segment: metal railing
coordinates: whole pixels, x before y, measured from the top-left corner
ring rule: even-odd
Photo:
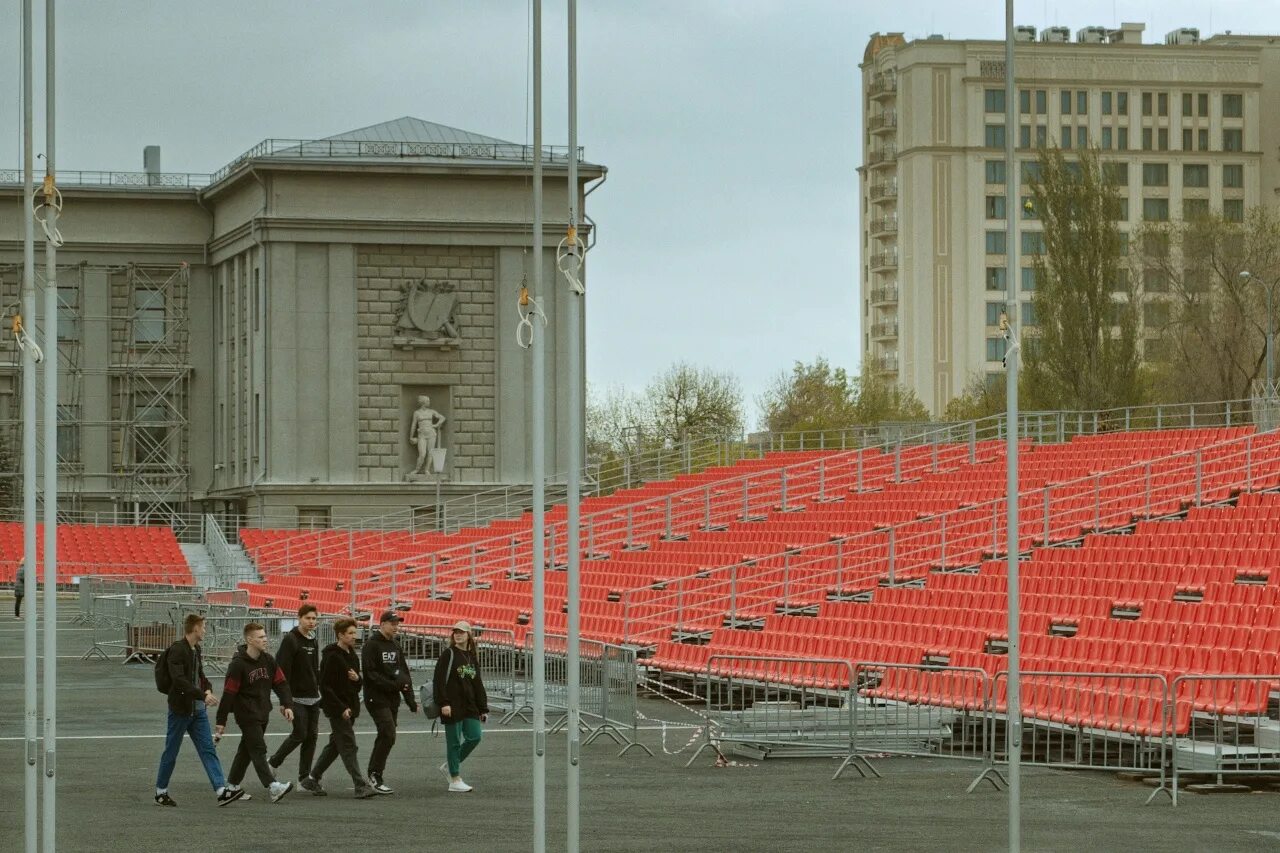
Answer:
[[[1171,745],[1172,781],[1170,791],[1173,805],[1178,805],[1179,780],[1187,774],[1209,774],[1220,787],[1228,776],[1272,776],[1280,774],[1280,722],[1271,715],[1272,694],[1280,688],[1280,674],[1191,675],[1181,675],[1173,681],[1165,714],[1166,726],[1175,737]]]
[[[899,192],[897,182],[895,181],[886,181],[872,184],[870,190],[870,196],[873,202],[883,199],[897,198]]]
[[[870,298],[872,303],[897,303],[899,299],[899,288],[895,285],[878,288],[871,290]]]
[[[413,158],[432,158],[532,162],[533,146],[509,143],[455,142],[421,142],[401,141],[272,139],[262,141],[211,175],[211,183],[218,183],[244,162],[263,157],[330,158],[338,157]],[[542,147],[544,163],[567,162],[569,150],[567,146],[544,146]],[[583,147],[578,147],[577,156],[580,161],[584,155]]]
[[[79,171],[57,170],[57,182],[59,186],[91,186],[161,188],[185,188],[196,189],[204,187],[211,183],[211,176],[206,173],[177,173],[98,171]],[[22,169],[0,170],[0,184],[21,184],[23,177]],[[44,174],[33,175],[37,187],[42,182]]]
[[[870,259],[870,266],[873,268],[896,267],[898,263],[898,254],[896,250],[887,252],[873,253]]]

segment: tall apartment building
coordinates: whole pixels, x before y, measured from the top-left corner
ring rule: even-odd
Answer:
[[[862,64],[863,164],[860,168],[862,349],[873,368],[913,389],[930,410],[938,414],[974,374],[1001,374],[1004,343],[997,329],[1006,291],[1006,215],[1021,212],[1019,290],[1023,325],[1033,325],[1031,256],[1041,244],[1040,225],[1021,200],[1005,199],[1005,65],[1003,40],[949,40],[936,36],[909,42],[900,34],[875,34],[869,41]],[[1176,220],[1213,210],[1235,220],[1260,203],[1275,203],[1280,180],[1280,37],[1220,35],[1201,41],[1194,30],[1177,30],[1160,44],[1143,44],[1144,24],[1123,24],[1120,29],[1082,28],[1073,41],[1067,28],[1051,27],[1036,40],[1032,28],[1024,28],[1015,56],[1018,125],[1016,129],[1023,188],[1037,148],[1054,145],[1068,151],[1096,145],[1121,181],[1122,231],[1129,232],[1146,221]]]

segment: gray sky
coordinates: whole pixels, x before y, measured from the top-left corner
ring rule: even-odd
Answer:
[[[778,372],[821,355],[853,371],[859,362],[857,168],[860,159],[859,60],[871,32],[904,31],[909,39],[936,32],[955,38],[999,38],[1003,32],[1003,3],[843,0],[579,0],[579,138],[591,160],[609,166],[609,179],[587,204],[601,235],[589,262],[588,375],[594,387],[640,386],[677,359],[708,365],[740,377],[753,422],[757,396]],[[266,137],[320,138],[407,114],[517,142],[527,140],[529,0],[290,0],[152,0],[59,0],[59,168],[74,170],[140,170],[143,145],[161,144],[165,171],[211,172]],[[1280,3],[1237,0],[1058,0],[1018,3],[1017,23],[1082,25],[1145,21],[1149,43],[1177,25],[1219,31],[1280,33]],[[20,166],[20,0],[0,0],[0,167]],[[564,2],[545,0],[545,142],[565,143]]]

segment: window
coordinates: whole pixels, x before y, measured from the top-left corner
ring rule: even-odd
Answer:
[[[1169,217],[1169,200],[1164,198],[1148,198],[1143,200],[1143,219],[1146,221],[1168,221]]]
[[[1029,149],[1031,146],[1031,127],[1027,125],[1022,125],[1019,129],[1019,140],[1018,144],[1021,149]]]
[[[1242,223],[1244,220],[1244,203],[1242,199],[1227,199],[1223,201],[1223,216],[1226,221],[1236,223]]]
[[[1157,96],[1157,114],[1162,117],[1168,116],[1168,100],[1168,93],[1160,92]]]
[[[1110,127],[1103,127],[1101,130],[1101,148],[1105,150],[1110,150],[1113,146],[1113,129]]]
[[[1006,342],[1003,337],[988,337],[986,340],[986,361],[995,362],[1004,360],[1006,349]]]
[[[1165,258],[1169,257],[1170,245],[1168,234],[1148,233],[1143,235],[1143,242],[1142,251],[1145,256],[1155,258]]]
[[[1027,302],[1021,303],[1021,321],[1023,326],[1033,326],[1037,324],[1037,321],[1033,303]]]
[[[1198,142],[1197,149],[1201,151],[1209,151],[1209,133],[1208,129],[1199,129],[1197,133]]]
[[[1143,163],[1143,187],[1164,187],[1168,186],[1168,163]]]
[[[1169,289],[1169,277],[1167,273],[1164,269],[1156,267],[1151,267],[1144,270],[1143,283],[1145,293],[1166,293]]]
[[[133,344],[148,343],[158,343],[164,341],[166,334],[166,319],[165,296],[164,291],[147,288],[139,288],[134,291]]]
[[[1223,129],[1223,143],[1222,150],[1230,152],[1238,152],[1243,150],[1242,137],[1242,129],[1234,128],[1236,129]]]
[[[1243,96],[1240,94],[1224,94],[1222,97],[1222,116],[1225,118],[1240,118],[1243,114]]]
[[[1153,93],[1149,92],[1143,92],[1141,96],[1142,114],[1144,116],[1151,116],[1153,113]]]
[[[1047,125],[1038,125],[1036,128],[1036,147],[1040,148],[1044,148],[1048,146],[1047,133]]]
[[[1078,148],[1084,148],[1088,147],[1088,129],[1084,126],[1080,126],[1076,128],[1076,144]]]
[[[1118,140],[1116,148],[1119,150],[1129,150],[1129,128],[1122,127],[1117,129],[1118,136]]]
[[[1001,148],[1005,146],[1005,129],[1004,125],[995,125],[989,124],[985,126],[984,145],[988,147]]]
[[[1164,151],[1169,150],[1169,132],[1167,128],[1159,128],[1157,132],[1157,145],[1159,150]]]
[[[1110,219],[1114,221],[1126,221],[1129,217],[1129,203],[1127,198],[1121,197],[1117,197],[1107,201],[1107,211]]]
[[[1129,281],[1128,270],[1123,268],[1117,268],[1112,270],[1108,276],[1109,288],[1112,293],[1124,294],[1129,292]]]
[[[1005,267],[988,267],[986,270],[986,290],[991,291],[1003,291],[1007,289],[1007,271]]]
[[[1192,199],[1188,198],[1183,200],[1183,219],[1187,221],[1192,221],[1208,217],[1209,213],[1209,202],[1207,198]]]
[[[1209,183],[1209,169],[1207,164],[1184,164],[1183,169],[1183,183],[1184,187],[1191,187],[1195,188],[1208,187]]]
[[[990,113],[1001,113],[1005,112],[1006,106],[1005,91],[1002,89],[986,89],[984,95],[985,112]]]
[[[133,460],[136,465],[163,465],[169,461],[170,453],[169,448],[171,427],[169,415],[169,407],[163,395],[157,393],[149,398],[143,398],[135,401],[134,424],[132,429],[133,445]]]
[[[1034,199],[1029,196],[1023,196],[1021,202],[1022,218],[1025,220],[1031,220],[1038,219],[1039,217],[1035,207]]]
[[[1061,114],[1064,115],[1070,115],[1072,112],[1072,92],[1069,90],[1062,90],[1060,94]]]
[[[328,529],[331,525],[331,507],[325,506],[299,506],[297,510],[298,516],[298,528],[302,529],[313,530]]]
[[[1021,181],[1025,184],[1029,184],[1039,181],[1041,177],[1041,169],[1039,161],[1021,161]]]
[[[991,160],[985,162],[985,182],[988,184],[1004,184],[1006,180],[1005,162],[1001,160]]]
[[[1170,317],[1170,304],[1162,300],[1146,302],[1143,306],[1143,323],[1149,329],[1159,329],[1168,325]]]
[[[1104,115],[1112,115],[1112,91],[1101,91],[1101,113]]]
[[[1004,303],[999,303],[989,302],[985,304],[986,318],[986,325],[992,327],[998,327],[1000,324],[1000,320],[1005,307]]]
[[[1031,267],[1024,267],[1021,271],[1021,290],[1024,292],[1034,292],[1037,288],[1037,283],[1038,279],[1035,268]]]
[[[1120,91],[1116,93],[1116,111],[1118,115],[1128,115],[1128,109],[1129,93],[1125,91]]]
[[[1086,90],[1078,90],[1076,94],[1076,111],[1078,115],[1086,115],[1088,112],[1088,94]]]
[[[1128,186],[1129,180],[1129,171],[1127,163],[1119,162],[1107,162],[1102,164],[1102,177],[1107,184],[1113,186]]]
[[[1228,164],[1223,166],[1222,171],[1222,184],[1224,188],[1243,188],[1243,164]]]
[[[1072,132],[1072,127],[1064,125],[1061,129],[1061,140],[1060,147],[1064,149],[1068,149],[1072,148],[1072,141],[1073,137]]]
[[[79,301],[79,288],[77,284],[65,284],[59,283],[57,287],[57,322],[58,326],[57,333],[59,341],[80,341]]]
[[[1200,93],[1197,95],[1198,109],[1198,115],[1202,117],[1208,116],[1209,110],[1209,98],[1208,93]]]
[[[1042,115],[1047,114],[1047,90],[1041,89],[1035,91],[1035,97],[1036,113]]]
[[[1189,293],[1205,293],[1209,291],[1210,287],[1210,277],[1208,269],[1201,267],[1189,267],[1183,270],[1183,288]]]
[[[1153,128],[1142,128],[1142,150],[1148,151],[1153,149]]]
[[[58,463],[79,463],[81,458],[79,406],[67,404],[58,404],[57,409],[57,426],[56,430],[57,458]]]
[[[1003,231],[987,231],[985,234],[985,248],[986,254],[1005,254],[1007,250],[1007,234]]]
[[[1193,113],[1193,95],[1190,93],[1182,93],[1182,117],[1190,117]]]
[[[1024,231],[1021,235],[1021,248],[1024,255],[1043,254],[1045,251],[1045,246],[1043,233],[1038,231]]]
[[[1002,219],[1006,218],[1006,199],[1004,195],[998,196],[987,196],[985,202],[985,214],[987,219]]]
[[[1118,234],[1119,242],[1119,254],[1123,257],[1127,257],[1129,253],[1129,249],[1130,235],[1126,232],[1121,232]]]
[[[1031,111],[1031,90],[1022,89],[1019,93],[1019,108],[1021,114],[1029,114]]]
[[[252,296],[254,304],[253,307],[253,331],[256,332],[260,330],[261,300],[260,277],[260,270],[257,268],[253,268],[253,291]]]
[[[1182,151],[1189,151],[1193,150],[1193,131],[1189,128],[1184,128],[1182,131]]]

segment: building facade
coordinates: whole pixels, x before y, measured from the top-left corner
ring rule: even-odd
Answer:
[[[409,436],[421,396],[443,420],[437,442],[447,453],[439,485],[442,501],[498,486],[529,484],[530,359],[517,340],[519,287],[531,278],[531,153],[528,147],[415,119],[405,118],[321,140],[268,140],[212,175],[171,175],[152,164],[145,173],[59,173],[64,204],[58,278],[60,367],[58,446],[62,502],[68,510],[145,520],[189,511],[248,515],[276,525],[341,523],[391,512],[422,513],[424,524],[435,519],[436,478],[418,469],[419,447]],[[558,282],[553,254],[567,224],[566,149],[545,149],[543,303],[547,315],[548,471],[564,471],[568,417],[566,288]],[[0,170],[0,291],[6,306],[17,306],[22,272],[21,173]],[[21,453],[20,372],[16,346],[8,339],[0,369],[0,482],[13,498]],[[579,204],[604,167],[582,164]]]
[[[1192,31],[1178,31],[1162,44],[1143,44],[1143,24],[1123,24],[1120,29],[1084,28],[1073,41],[1063,27],[1016,44],[1017,128],[1006,129],[1004,41],[927,39],[908,42],[899,33],[872,36],[862,62],[863,164],[860,168],[862,351],[871,368],[910,387],[933,413],[940,413],[974,375],[1001,375],[1004,343],[998,328],[1006,291],[1006,215],[1019,213],[1019,291],[1023,327],[1034,326],[1032,256],[1041,244],[1039,225],[1023,199],[1005,199],[1004,134],[1015,132],[1023,188],[1039,148],[1058,146],[1066,152],[1096,146],[1118,184],[1123,203],[1120,227],[1127,234],[1146,221],[1169,221],[1213,211],[1240,221],[1251,206],[1275,203],[1280,186],[1280,162],[1265,153],[1280,149],[1280,38],[1221,34],[1202,41]],[[1139,298],[1151,296],[1138,282]]]

